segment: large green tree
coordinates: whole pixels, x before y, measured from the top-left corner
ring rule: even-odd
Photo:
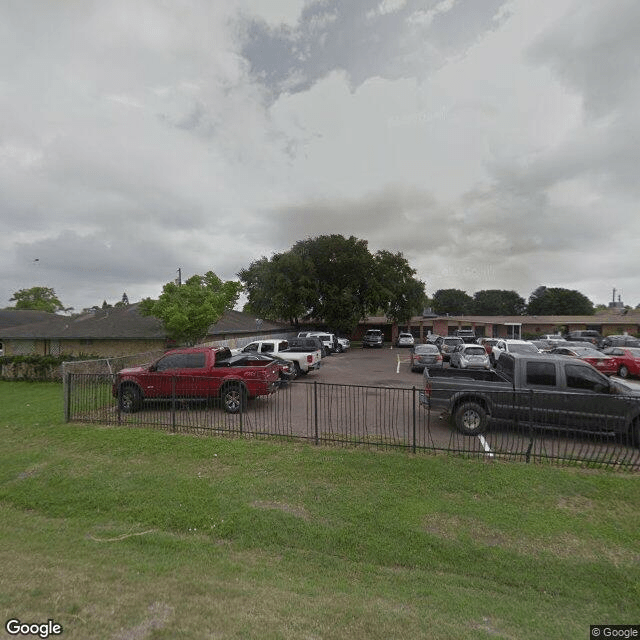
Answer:
[[[313,319],[326,323],[333,331],[351,333],[364,316],[381,309],[397,317],[405,316],[420,308],[425,285],[413,277],[414,273],[402,255],[383,251],[373,256],[365,240],[333,234],[298,241],[288,252],[276,254],[270,259],[263,257],[238,273],[248,297],[248,307],[255,313],[272,320],[285,319],[295,323],[302,319]]]
[[[433,299],[433,309],[436,314],[441,315],[468,315],[473,312],[473,299],[464,291],[456,289],[442,289],[435,292]]]
[[[402,253],[393,253],[382,249],[375,254],[374,259],[376,270],[375,284],[379,289],[379,305],[384,311],[386,316],[393,321],[399,323],[406,323],[414,315],[424,309],[427,298],[425,292],[425,283],[415,278],[416,272],[408,263]]]
[[[473,297],[473,313],[479,315],[522,315],[526,309],[526,301],[516,291],[508,290],[483,290],[475,293]]]
[[[539,286],[531,295],[528,302],[527,311],[529,315],[593,315],[595,312],[595,308],[592,302],[584,295],[578,291],[561,288],[548,288],[545,286]]]
[[[218,321],[226,309],[232,309],[238,299],[242,286],[238,281],[223,281],[210,270],[204,276],[194,275],[181,285],[174,282],[166,283],[158,300],[147,298],[141,302],[140,309],[142,314],[155,316],[161,320],[169,336],[179,343],[193,344],[205,338],[210,325]]]
[[[22,289],[14,293],[10,301],[16,301],[15,309],[26,310],[36,310],[54,313],[58,311],[70,310],[65,308],[56,295],[54,289],[40,286],[36,286],[28,289]]]

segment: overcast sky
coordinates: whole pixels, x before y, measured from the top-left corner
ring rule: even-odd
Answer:
[[[252,261],[288,249],[299,239],[336,233],[368,240],[370,250],[402,251],[431,295],[442,288],[515,290],[526,299],[539,284],[580,290],[595,303],[609,303],[615,286],[626,304],[640,304],[640,1],[631,0],[237,0],[221,3],[204,0],[84,0],[80,2],[7,0],[0,4],[0,307],[9,306],[14,291],[35,286],[52,287],[64,305],[77,309],[120,300],[125,290],[131,302],[158,295],[181,267],[183,278],[210,270],[228,281]]]

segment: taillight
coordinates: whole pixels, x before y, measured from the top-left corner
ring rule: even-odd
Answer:
[[[313,359],[311,355],[308,355],[306,359],[307,359],[307,363],[312,364]]]
[[[429,397],[431,396],[432,388],[432,386],[431,382],[427,382],[425,385],[425,395]]]
[[[439,353],[436,359],[438,361],[442,361],[443,359],[442,355],[440,354]]]

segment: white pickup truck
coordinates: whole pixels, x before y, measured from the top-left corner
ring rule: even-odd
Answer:
[[[309,372],[320,368],[321,358],[321,354],[320,350],[311,351],[307,349],[299,349],[290,347],[287,340],[279,339],[266,339],[252,342],[241,348],[232,350],[232,354],[245,353],[261,353],[266,355],[275,356],[293,362],[296,375],[305,374]]]

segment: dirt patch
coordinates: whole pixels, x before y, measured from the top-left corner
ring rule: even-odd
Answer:
[[[310,517],[308,513],[304,508],[292,506],[285,503],[276,502],[254,501],[251,506],[262,509],[279,510],[293,515],[306,521],[310,520]]]

